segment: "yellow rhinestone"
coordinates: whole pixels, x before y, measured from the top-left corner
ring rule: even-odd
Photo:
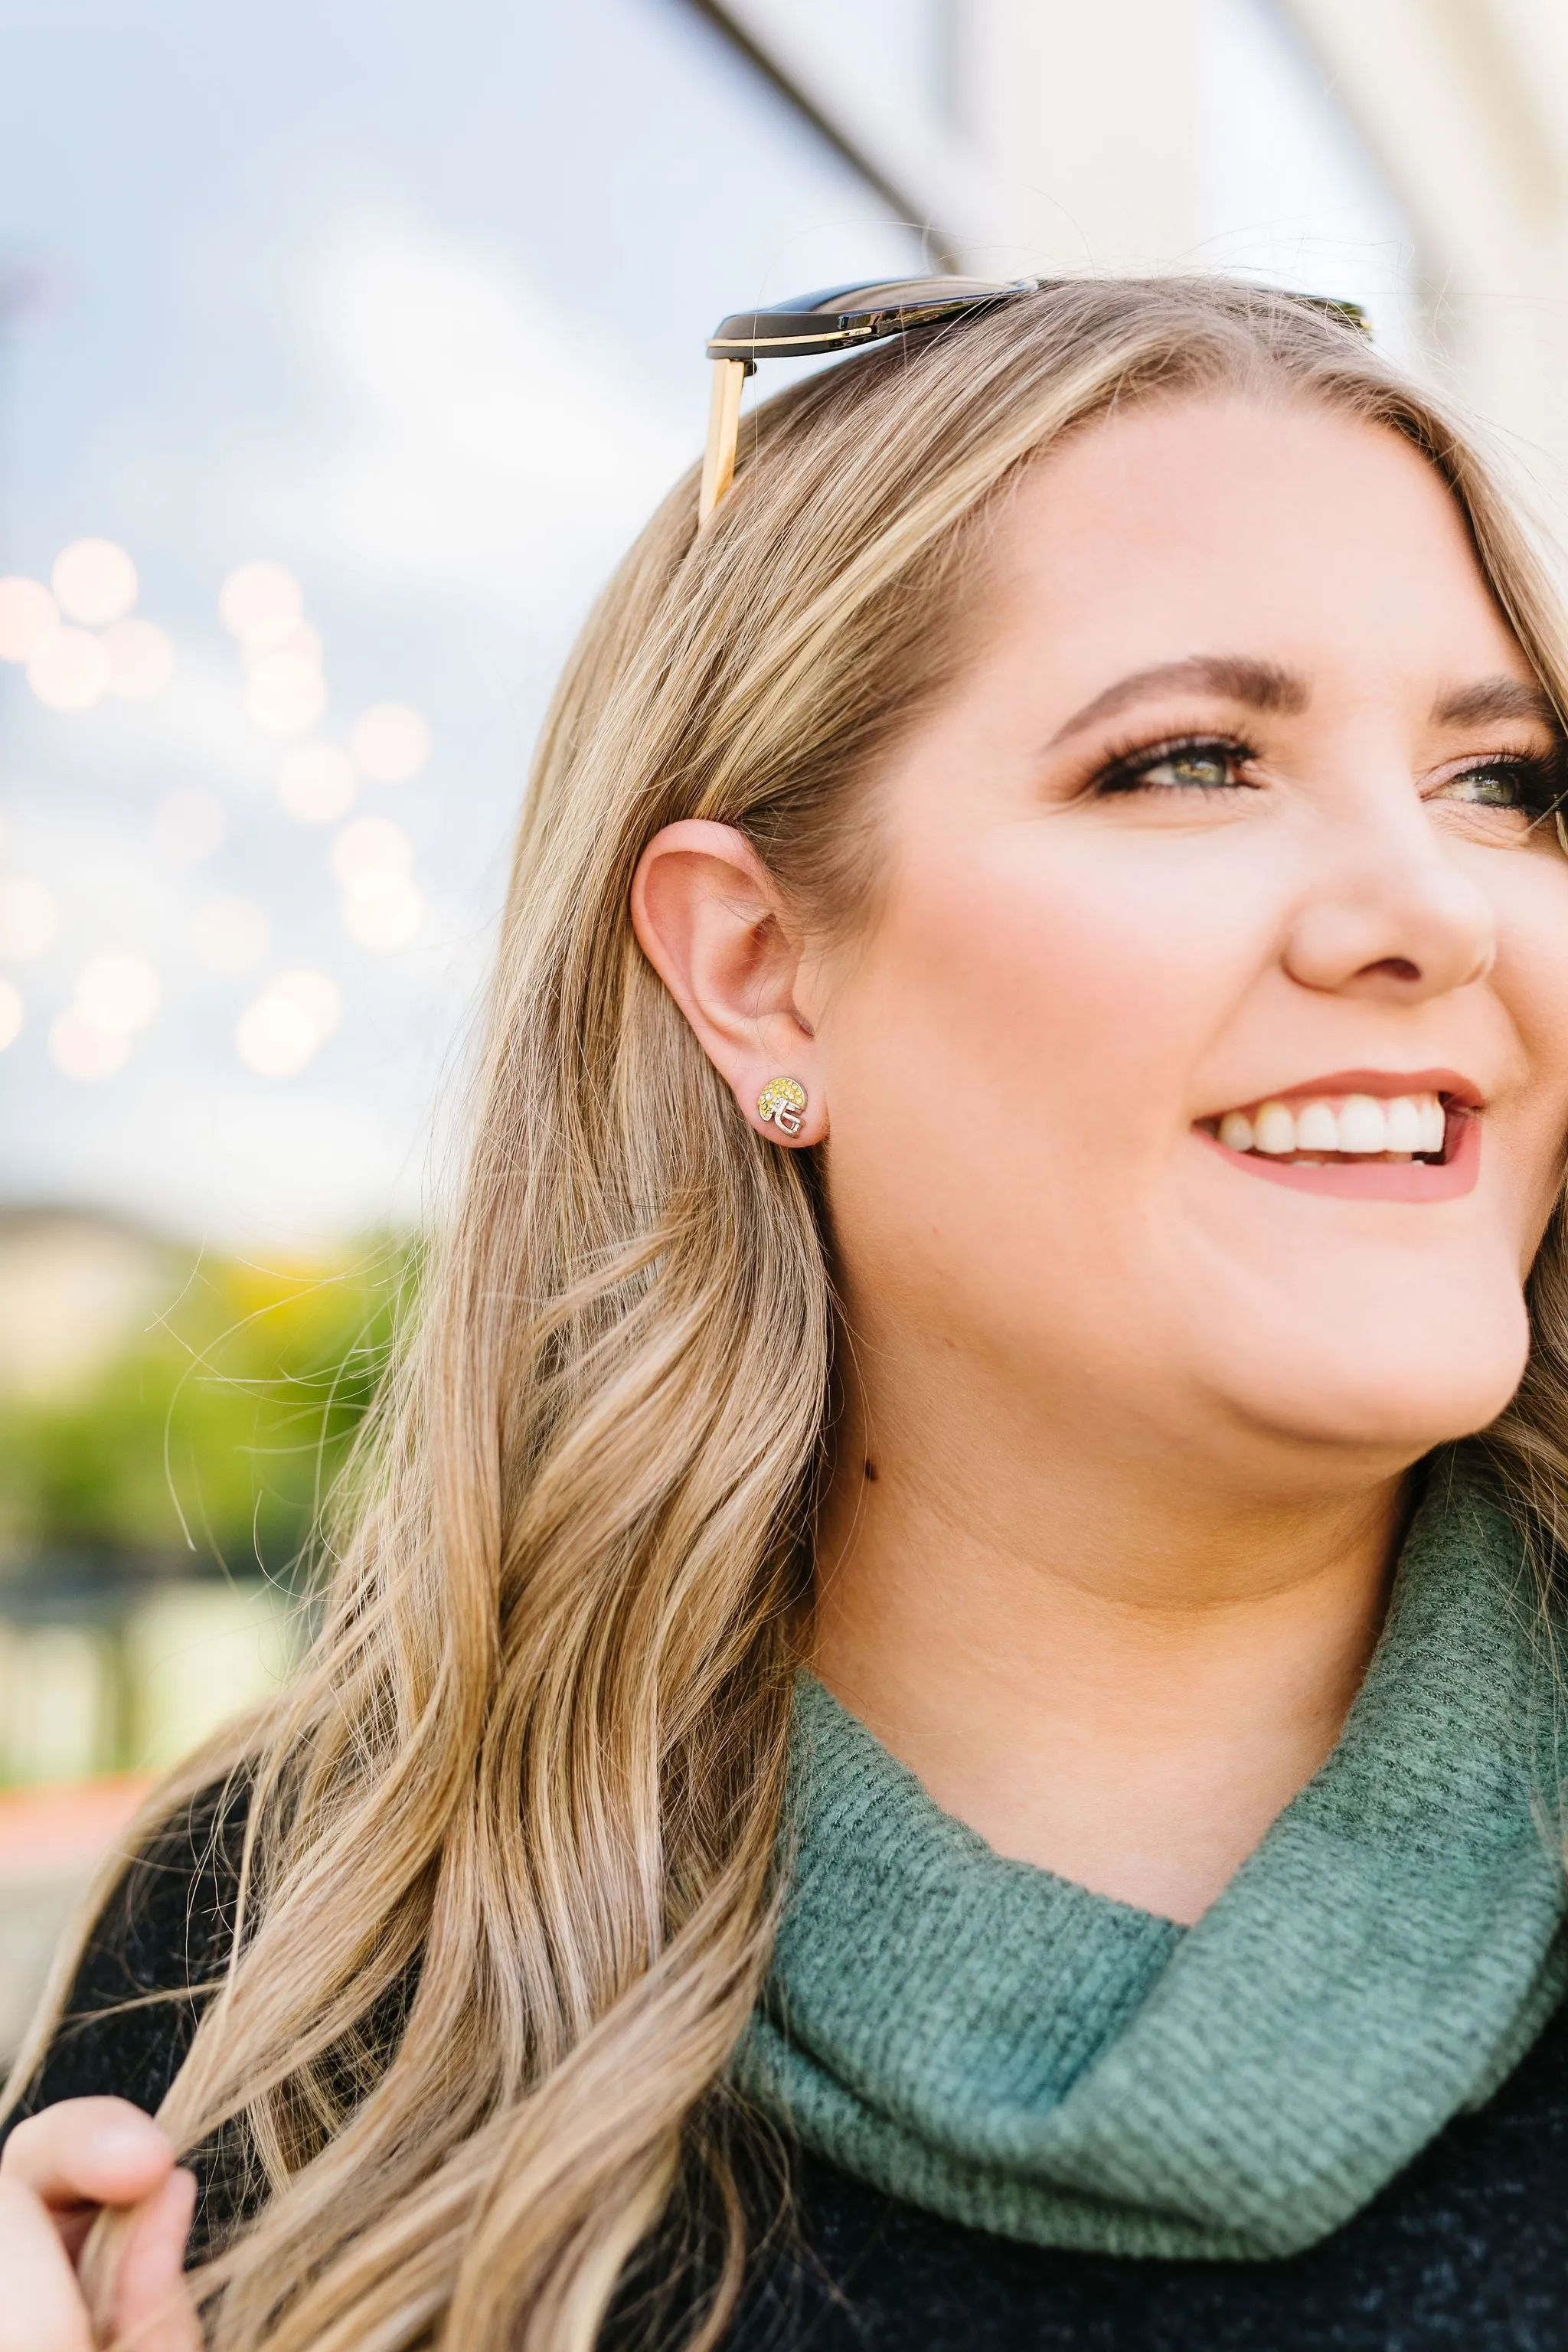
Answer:
[[[760,1095],[757,1105],[759,1118],[766,1123],[781,1109],[797,1113],[805,1108],[807,1099],[805,1088],[795,1079],[781,1076],[770,1081]]]

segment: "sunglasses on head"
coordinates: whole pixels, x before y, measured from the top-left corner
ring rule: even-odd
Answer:
[[[742,385],[763,359],[827,356],[886,339],[975,316],[1023,297],[1072,282],[1027,278],[1004,282],[941,276],[861,283],[806,294],[760,310],[734,314],[721,320],[706,345],[714,367],[709,430],[700,499],[700,528],[707,523],[730,489],[733,479]],[[1268,289],[1369,334],[1367,312],[1353,301],[1306,295],[1290,289]]]

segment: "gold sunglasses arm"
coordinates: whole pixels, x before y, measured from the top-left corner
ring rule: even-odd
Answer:
[[[742,393],[750,367],[744,360],[721,359],[714,362],[708,438],[701,480],[699,517],[700,529],[707,523],[731,487],[736,459]]]

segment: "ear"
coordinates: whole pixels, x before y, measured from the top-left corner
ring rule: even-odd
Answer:
[[[668,825],[649,843],[639,860],[631,893],[631,917],[639,944],[681,1010],[707,1055],[731,1089],[747,1121],[772,1142],[803,1148],[823,1141],[828,1128],[812,1024],[799,1003],[807,974],[804,947],[778,887],[746,837],[735,828],[695,818]],[[807,1094],[796,1135],[760,1117],[757,1099],[770,1081],[780,1076],[796,1079]]]

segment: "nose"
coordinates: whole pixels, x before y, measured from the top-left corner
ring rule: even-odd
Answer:
[[[1414,1004],[1485,979],[1496,957],[1494,908],[1484,890],[1451,858],[1406,782],[1385,822],[1359,823],[1353,850],[1338,857],[1321,887],[1300,904],[1286,945],[1285,966],[1296,981],[1317,991]]]

